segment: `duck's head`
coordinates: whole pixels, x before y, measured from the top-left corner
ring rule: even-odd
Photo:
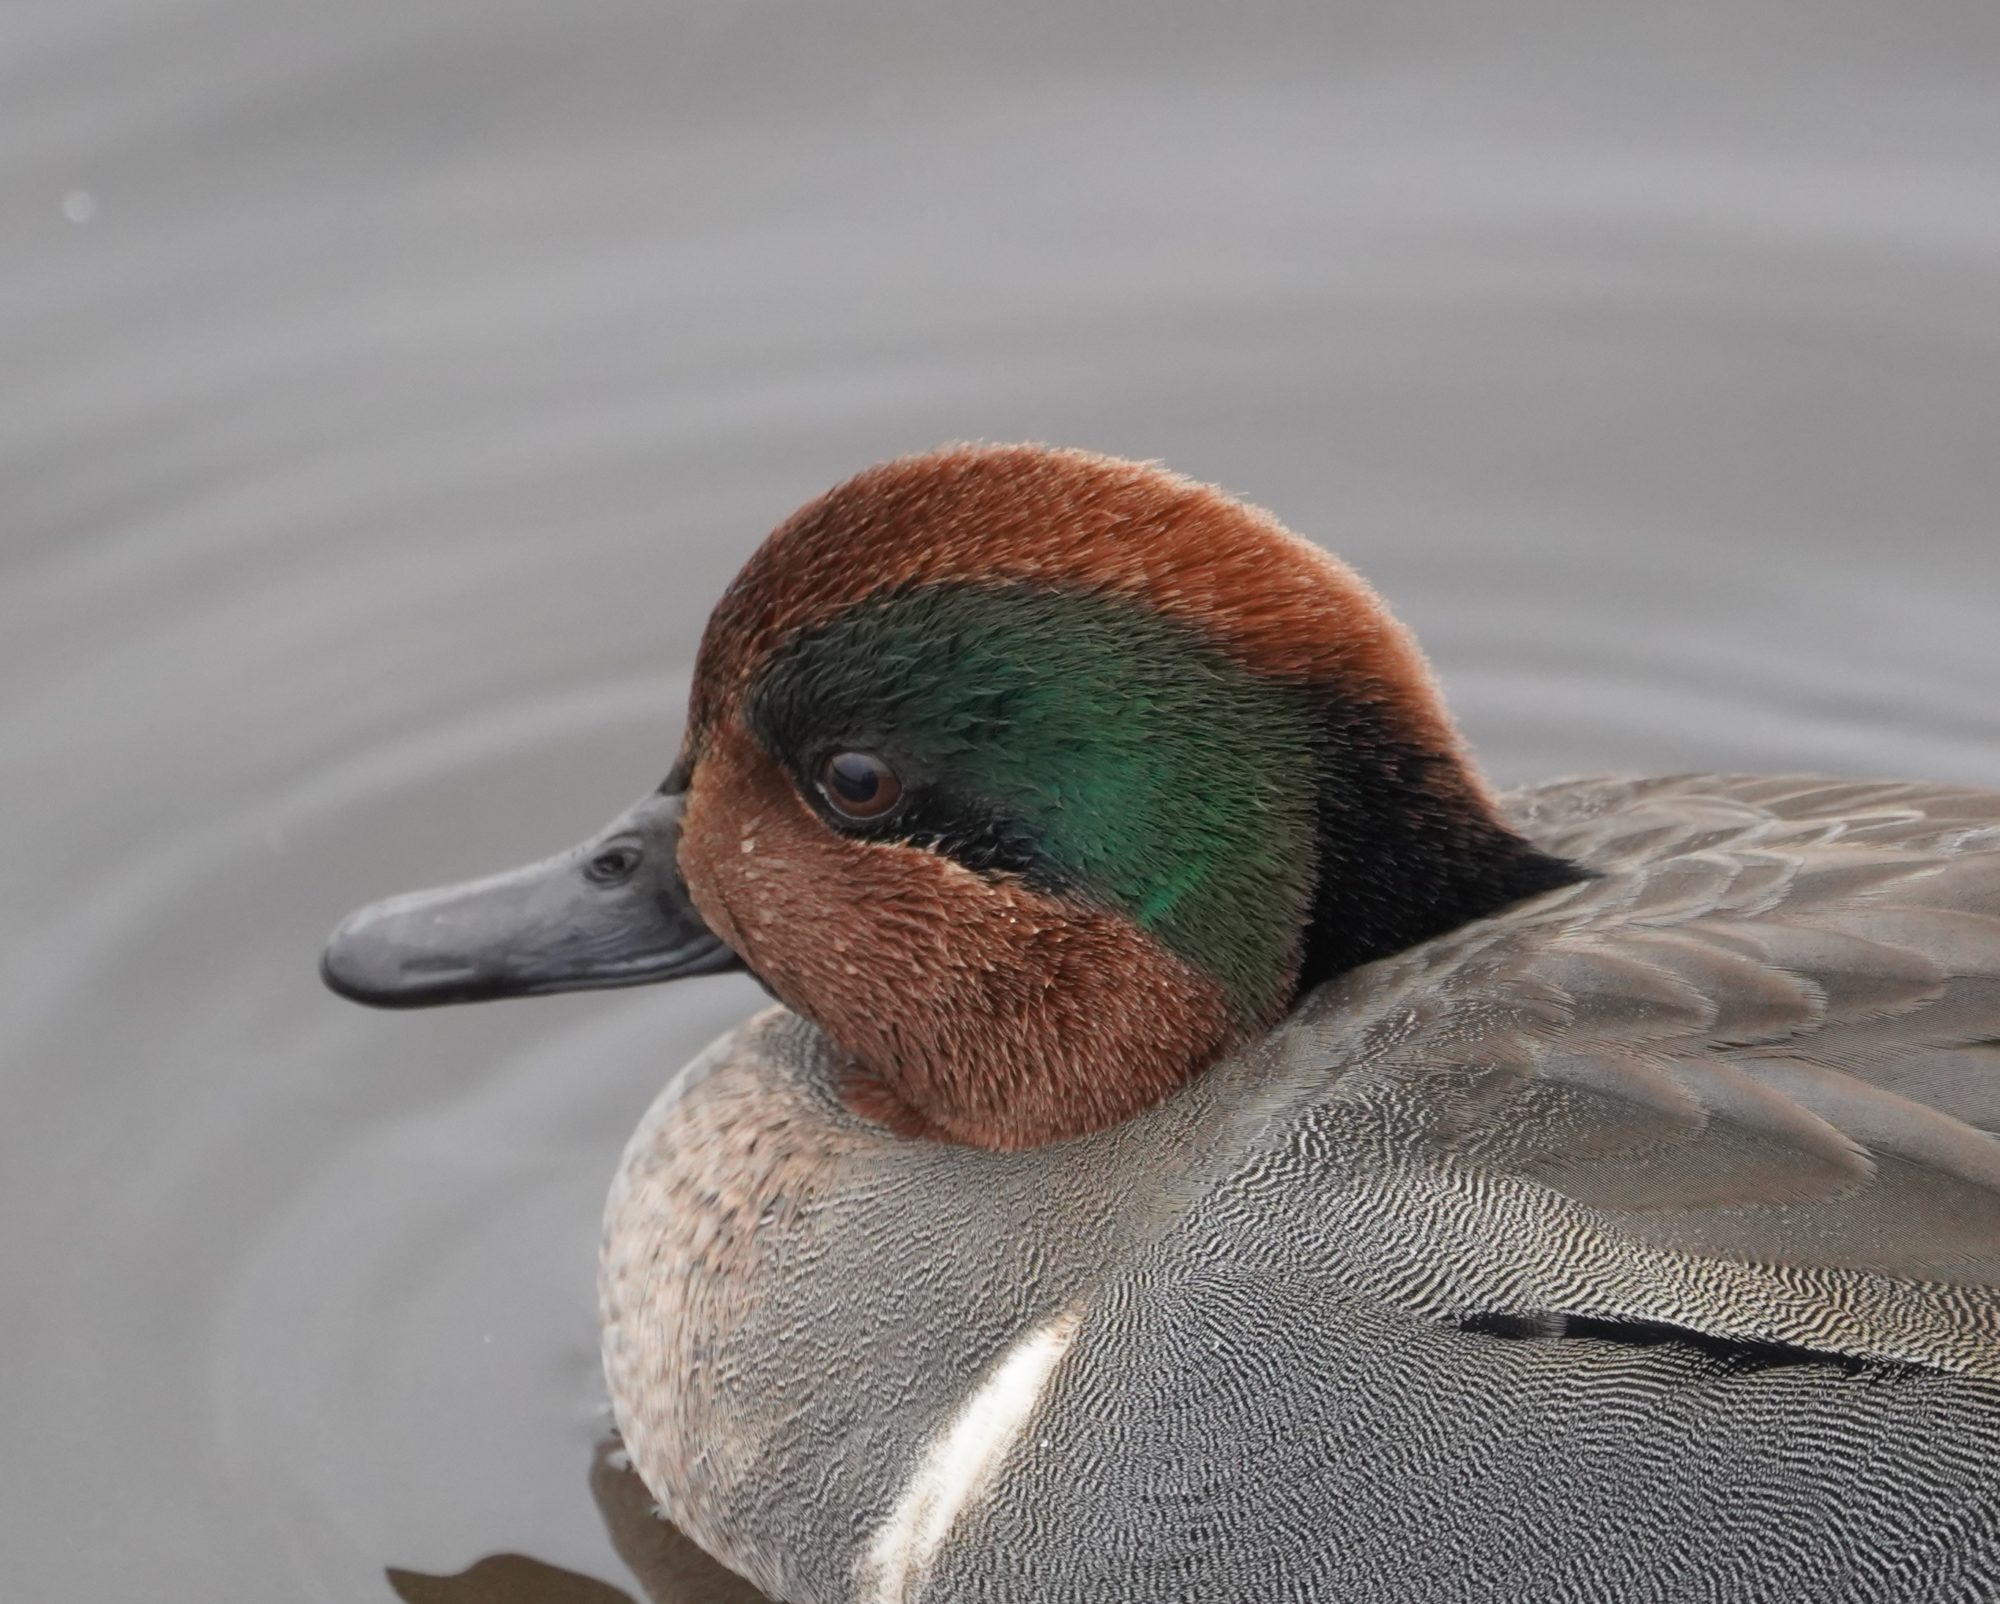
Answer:
[[[637,983],[742,964],[852,1056],[851,1103],[900,1129],[988,1147],[1029,1146],[1122,1120],[1278,1020],[1306,987],[1577,877],[1510,831],[1472,766],[1415,642],[1356,574],[1261,511],[1154,466],[1038,447],[955,447],[874,467],[807,505],[773,533],[726,592],[703,635],[683,749],[660,789],[576,851],[506,876],[375,905],[342,924],[324,958],[329,983],[364,1002],[410,1004]]]

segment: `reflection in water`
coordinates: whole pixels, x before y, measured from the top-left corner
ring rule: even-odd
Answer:
[[[615,1550],[644,1588],[648,1604],[758,1604],[765,1596],[716,1562],[680,1531],[658,1517],[652,1497],[613,1442],[601,1442],[594,1453],[590,1486]]]
[[[391,1568],[385,1574],[397,1597],[407,1604],[634,1604],[629,1594],[604,1582],[515,1553],[489,1555],[462,1572],[452,1575],[434,1575]]]
[[[591,1461],[590,1487],[615,1551],[644,1588],[646,1604],[761,1604],[765,1596],[713,1560],[690,1539],[656,1514],[654,1502],[613,1438],[598,1442]],[[519,1554],[492,1554],[456,1575],[436,1576],[392,1568],[386,1573],[392,1589],[407,1604],[633,1604],[630,1595],[605,1582]]]

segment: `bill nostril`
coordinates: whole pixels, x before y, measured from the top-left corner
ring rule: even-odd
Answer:
[[[585,876],[598,885],[614,885],[630,878],[638,869],[643,859],[643,852],[637,845],[629,842],[617,842],[602,848],[589,859],[585,867]]]

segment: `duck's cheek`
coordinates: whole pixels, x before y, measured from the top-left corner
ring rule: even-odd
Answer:
[[[758,947],[758,931],[767,921],[760,916],[760,905],[773,897],[773,879],[783,874],[784,863],[767,852],[776,842],[767,828],[767,817],[789,801],[793,809],[800,806],[795,794],[758,754],[747,750],[740,734],[730,730],[715,740],[693,773],[683,817],[678,862],[691,899],[709,928],[768,981],[772,979]],[[761,834],[767,856],[758,860]]]
[[[679,862],[693,902],[712,930],[733,948],[779,998],[832,1030],[830,1008],[862,991],[884,956],[880,917],[895,903],[902,910],[891,926],[907,932],[912,914],[925,898],[922,889],[884,873],[881,858],[910,856],[914,849],[883,849],[838,836],[802,799],[789,778],[741,730],[724,730],[712,739],[693,776],[683,822]]]
[[[926,1132],[988,1148],[1033,1145],[1113,1124],[1155,1101],[1218,1053],[1230,1037],[1230,1013],[1221,988],[1121,917],[1047,894],[1009,877],[987,877],[939,853],[897,842],[858,842],[832,831],[746,738],[712,740],[698,767],[682,824],[681,867],[699,912],[782,1001],[818,1025],[878,1082],[890,1103],[914,1115]]]
[[[812,1018],[853,1049],[861,1046],[842,1022],[873,1007],[872,989],[908,971],[923,952],[936,957],[948,915],[942,887],[931,883],[943,861],[914,848],[865,844],[837,835],[804,803],[789,780],[757,752],[719,740],[703,758],[690,794],[682,835],[681,866],[695,905],[713,930],[734,948],[782,1000]]]

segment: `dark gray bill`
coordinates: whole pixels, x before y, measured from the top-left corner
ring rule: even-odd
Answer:
[[[639,984],[742,967],[735,954],[709,931],[691,904],[676,861],[684,797],[655,794],[637,804],[584,844],[555,858],[481,880],[395,897],[358,910],[339,925],[327,943],[320,966],[327,985],[346,998],[377,1006],[416,1006]]]

